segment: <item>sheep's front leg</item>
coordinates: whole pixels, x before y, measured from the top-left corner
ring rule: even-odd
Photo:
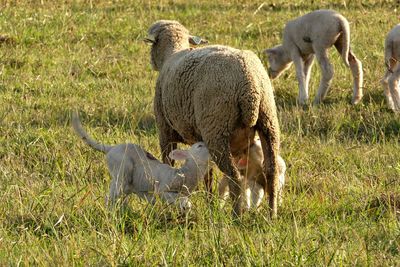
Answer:
[[[169,155],[171,151],[177,148],[177,143],[179,142],[183,142],[183,140],[177,132],[168,125],[164,119],[160,118],[157,120],[157,124],[159,131],[159,142],[162,155],[162,161],[173,166],[174,164],[174,160],[169,159],[168,155]]]
[[[299,91],[298,102],[300,105],[304,105],[307,103],[308,97],[308,90],[304,68],[304,62],[302,58],[298,52],[292,54],[292,58],[295,66],[297,79],[298,81],[299,87]]]
[[[208,172],[208,173],[205,174],[204,180],[205,188],[207,192],[207,194],[208,192],[210,197],[213,192],[212,184],[213,182],[213,170],[211,167]]]
[[[229,184],[229,178],[224,175],[220,182],[219,181],[218,188],[218,193],[219,197],[223,199],[225,201],[229,194],[228,188]]]
[[[326,49],[321,49],[313,48],[316,52],[316,57],[321,69],[321,75],[322,75],[317,93],[317,94],[314,100],[314,104],[319,104],[323,101],[326,96],[333,77],[334,72],[333,69],[332,64],[330,63],[328,58]]]
[[[399,87],[400,69],[400,65],[398,64],[394,69],[392,74],[389,78],[388,81],[390,93],[391,97],[392,97],[394,110],[396,112],[400,112],[400,92]]]
[[[352,104],[358,104],[361,100],[363,96],[363,88],[362,90],[363,84],[363,74],[362,65],[361,61],[357,59],[355,55],[350,50],[349,52],[348,59],[353,78],[353,91]]]

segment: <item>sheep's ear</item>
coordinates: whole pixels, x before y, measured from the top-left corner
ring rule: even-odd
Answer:
[[[184,150],[176,149],[172,151],[171,151],[169,155],[170,158],[174,160],[185,160],[189,157],[189,153],[188,150]]]
[[[155,42],[155,38],[154,34],[148,34],[148,36],[143,39],[144,42],[154,44]]]
[[[272,55],[277,53],[276,52],[274,49],[270,48],[271,49],[265,49],[263,52],[268,55]]]
[[[200,38],[202,37],[196,36],[189,36],[189,43],[193,45],[207,44],[208,42],[207,40]]]

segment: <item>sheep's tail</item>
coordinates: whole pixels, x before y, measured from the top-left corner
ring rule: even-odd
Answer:
[[[97,142],[89,136],[83,128],[79,118],[78,112],[73,110],[72,115],[72,125],[75,131],[80,138],[88,145],[96,150],[106,153],[113,147],[111,146],[105,145]]]
[[[276,217],[277,213],[279,181],[278,164],[278,158],[280,146],[280,133],[275,103],[269,103],[266,101],[274,101],[273,94],[272,96],[268,96],[263,99],[260,104],[258,119],[256,125],[256,129],[260,137],[264,158],[264,172],[266,176],[266,182],[263,190],[269,194],[269,206],[271,209],[271,213],[272,217]]]
[[[339,42],[341,42],[340,46],[342,47],[341,55],[344,62],[347,67],[348,67],[350,66],[349,62],[350,44],[350,27],[348,22],[344,17],[340,16],[339,19],[340,30],[341,32],[339,39]]]
[[[388,71],[392,71],[390,62],[393,57],[393,41],[389,38],[388,37],[385,41],[385,53],[384,57],[385,63],[386,66]]]

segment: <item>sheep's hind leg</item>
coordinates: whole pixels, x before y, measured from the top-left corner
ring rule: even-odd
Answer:
[[[397,65],[392,74],[389,78],[388,81],[390,92],[393,102],[394,111],[396,112],[400,112],[400,91],[399,87],[400,69],[400,65]]]
[[[358,104],[361,100],[363,96],[363,74],[362,65],[361,61],[357,59],[355,55],[350,50],[349,52],[348,59],[353,78],[353,91],[352,104]]]
[[[230,143],[227,137],[224,139],[220,137],[214,137],[210,138],[204,138],[210,152],[212,158],[217,165],[220,170],[227,176],[229,189],[230,198],[232,199],[233,207],[233,216],[236,218],[240,217],[242,213],[241,204],[242,188],[240,179],[240,175],[236,167],[234,166],[233,159],[230,149]]]
[[[328,58],[326,49],[317,49],[315,48],[316,53],[316,57],[321,69],[321,75],[322,75],[317,93],[314,100],[314,104],[319,104],[323,101],[326,96],[333,77],[334,72],[333,69],[332,64],[330,63]]]

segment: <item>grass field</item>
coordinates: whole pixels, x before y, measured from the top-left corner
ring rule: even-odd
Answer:
[[[9,36],[10,40],[0,44],[0,265],[129,266],[145,265],[182,266],[206,265],[243,266],[326,266],[400,266],[400,117],[387,110],[379,80],[384,74],[383,44],[386,33],[398,22],[400,7],[395,1],[272,1],[151,0],[145,1],[17,1],[0,2],[0,34]],[[149,47],[142,42],[148,27],[157,19],[177,19],[195,34],[206,38],[213,44],[224,44],[254,51],[267,62],[260,51],[280,43],[282,28],[287,20],[319,8],[337,9],[350,20],[352,48],[363,64],[365,76],[365,96],[361,105],[350,106],[352,77],[333,48],[330,54],[335,70],[335,77],[325,105],[303,109],[296,107],[297,85],[293,67],[273,83],[275,90],[282,135],[282,154],[288,165],[285,199],[276,221],[270,221],[265,204],[258,212],[246,213],[240,222],[232,222],[230,204],[221,209],[217,200],[208,204],[205,192],[197,192],[193,197],[194,206],[189,216],[182,218],[171,208],[162,205],[150,206],[132,196],[127,212],[111,215],[105,208],[103,200],[110,180],[102,154],[92,150],[77,138],[70,126],[70,111],[76,107],[80,110],[83,123],[95,138],[106,143],[136,142],[159,157],[158,138],[152,111],[152,101],[157,73],[150,68]],[[313,98],[319,79],[319,68],[314,64],[310,93]]]

